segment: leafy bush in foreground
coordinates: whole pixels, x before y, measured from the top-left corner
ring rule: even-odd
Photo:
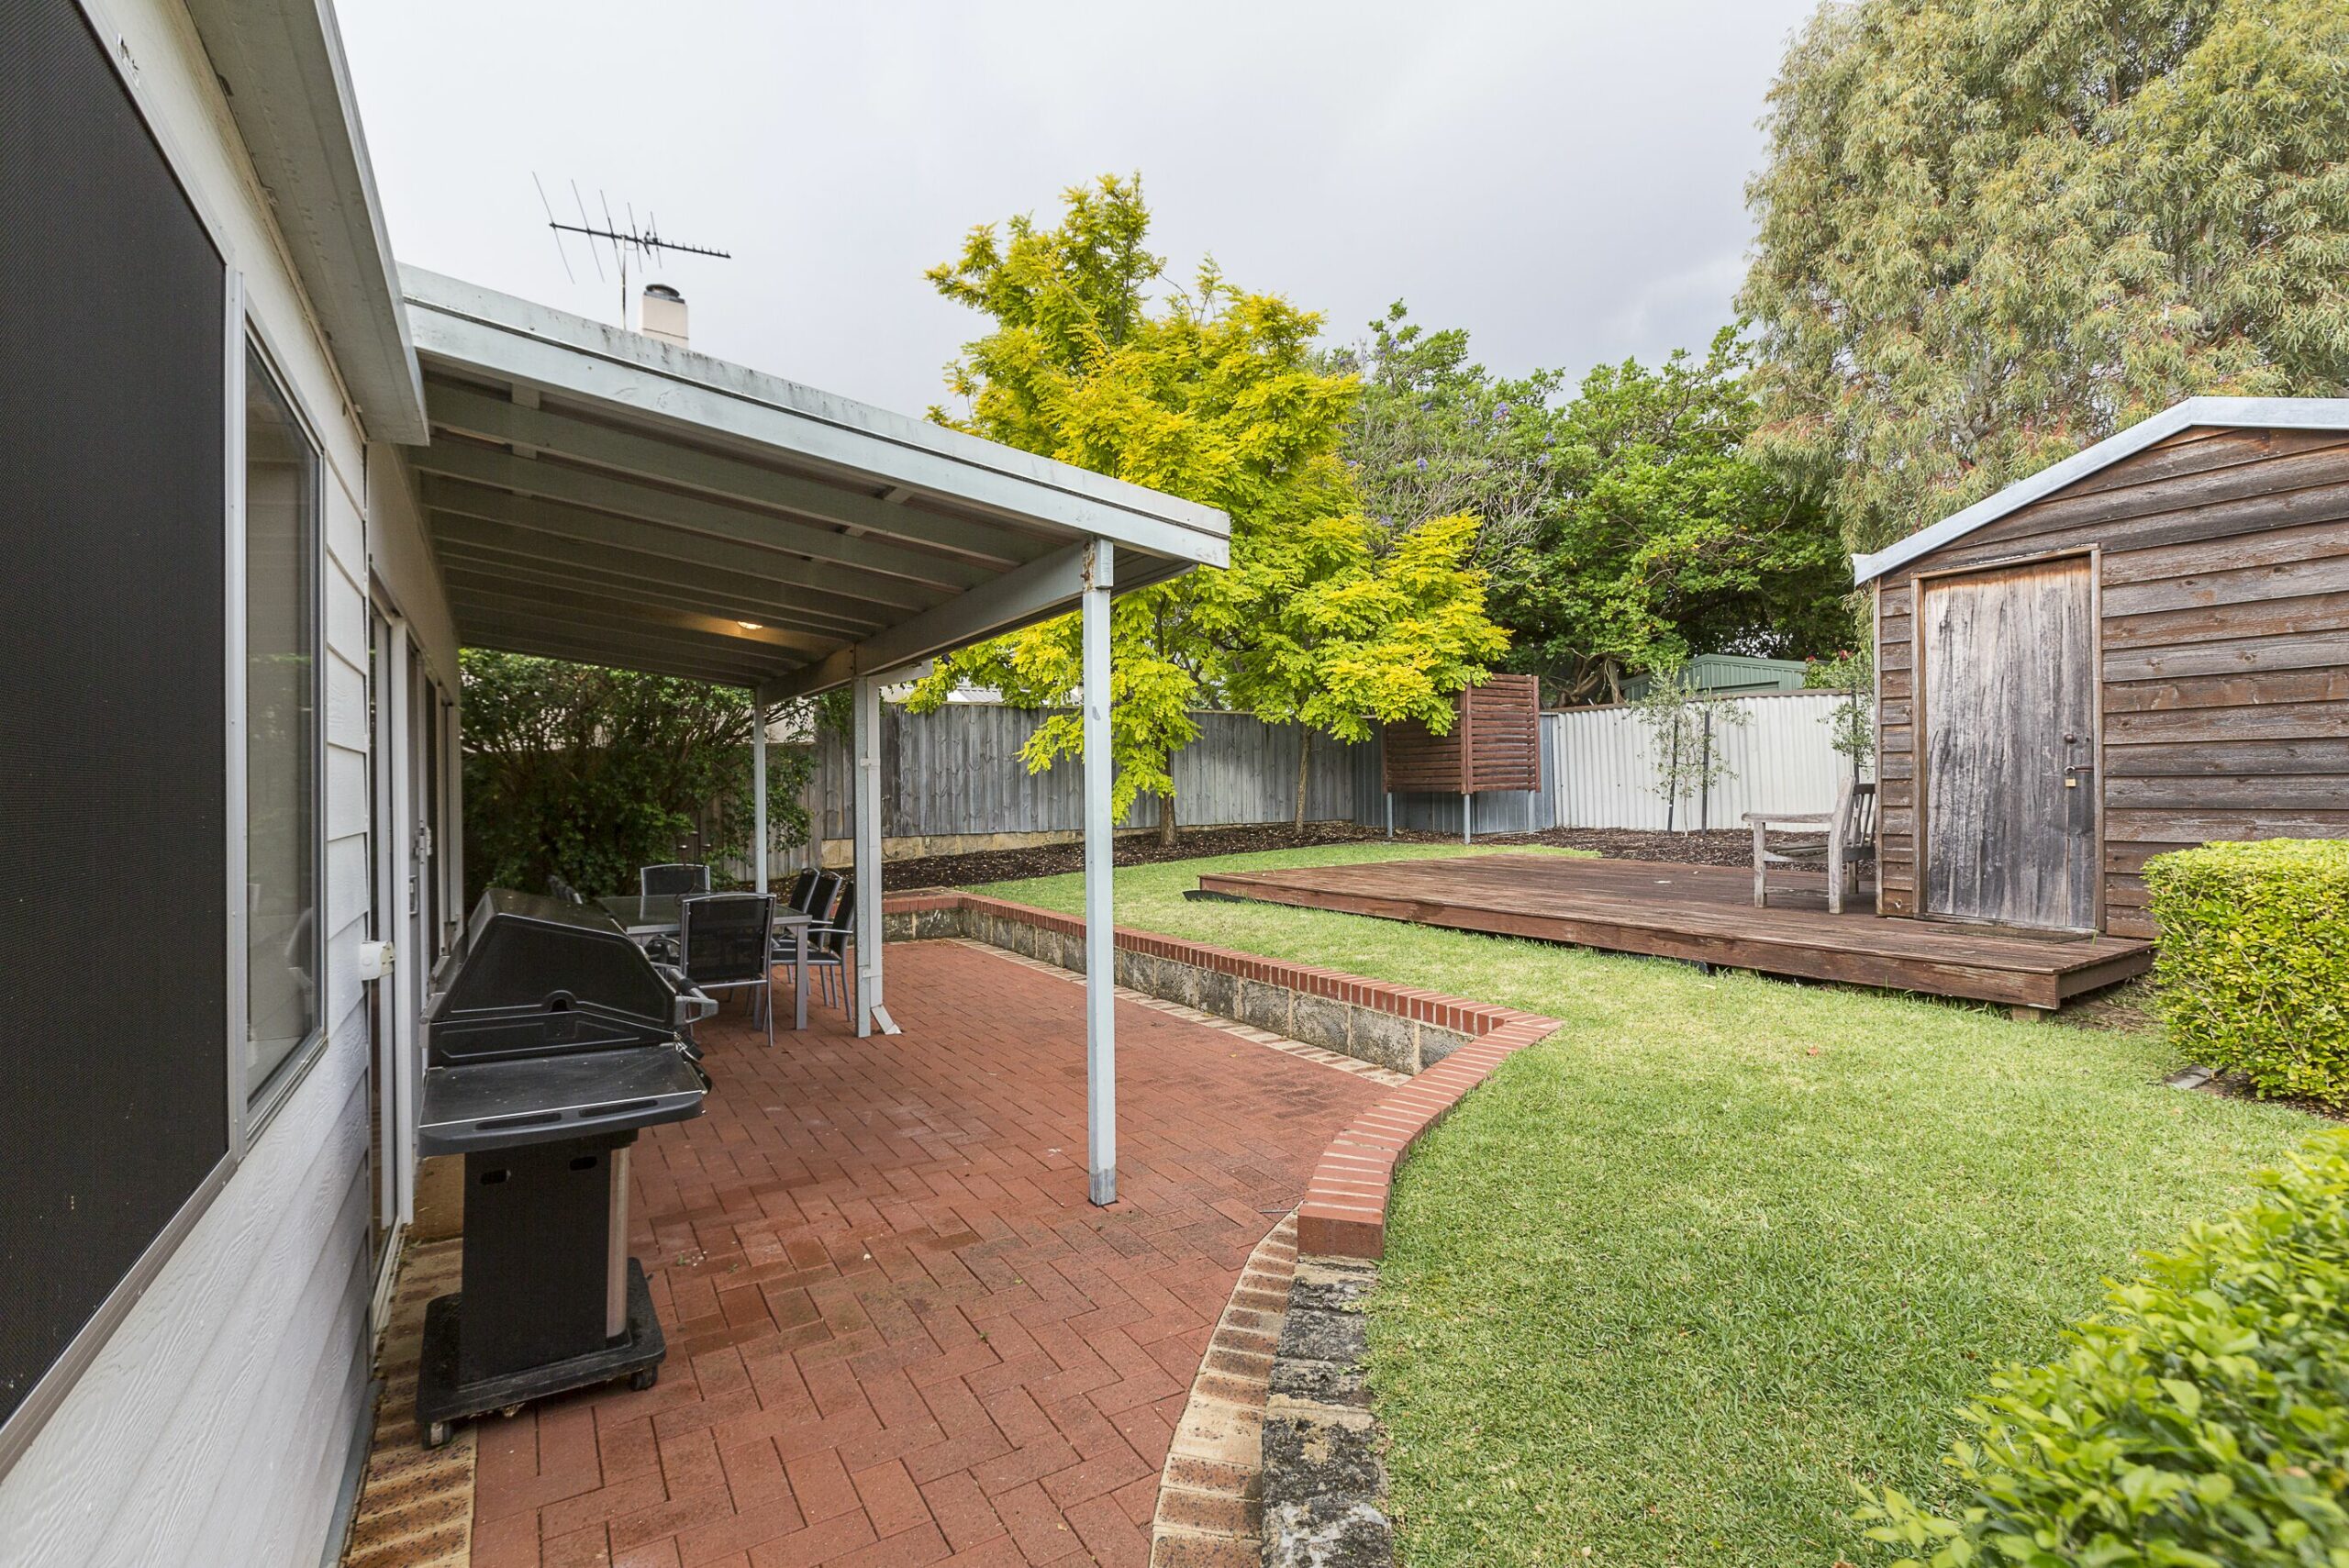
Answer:
[[[2112,1318],[2075,1327],[2064,1355],[2043,1367],[2009,1369],[1992,1378],[1992,1393],[1964,1412],[1979,1435],[1954,1444],[1945,1459],[1968,1495],[1955,1516],[1938,1515],[1887,1489],[1858,1511],[1870,1537],[1932,1568],[2001,1565],[2111,1568],[2344,1568],[2349,1559],[2349,1130],[2316,1138],[2287,1171],[2262,1174],[2263,1198],[2222,1221],[2197,1223],[2174,1253],[2149,1256],[2143,1275],[2110,1292]]]
[[[2349,840],[2273,840],[2216,843],[2156,856],[2144,871],[2161,938],[2155,970],[2156,1000],[2174,1043],[2198,1062],[2219,1070],[2241,1071],[2263,1095],[2299,1095],[2349,1108]]]

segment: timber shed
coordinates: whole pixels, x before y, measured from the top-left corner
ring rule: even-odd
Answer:
[[[1856,582],[1873,588],[1877,673],[1880,914],[2152,938],[2142,869],[2153,854],[2209,840],[2349,836],[2349,400],[2199,398],[2188,400],[1854,564]]]

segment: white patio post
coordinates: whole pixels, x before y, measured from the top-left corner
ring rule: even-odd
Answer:
[[[763,895],[769,891],[768,846],[769,841],[767,742],[768,709],[762,693],[753,690],[752,719],[753,809],[752,857],[754,891]]]
[[[1110,712],[1110,626],[1113,545],[1097,538],[1088,545],[1081,602],[1084,778],[1084,863],[1085,899],[1085,986],[1088,1186],[1091,1202],[1106,1207],[1116,1199],[1114,998],[1116,977],[1112,905],[1113,844]]]
[[[901,1032],[885,1009],[883,978],[883,859],[880,790],[880,682],[871,675],[858,674],[853,686],[852,742],[855,762],[853,786],[853,875],[856,893],[853,939],[856,953],[855,995],[856,1034],[862,1039],[878,1028],[885,1035]]]

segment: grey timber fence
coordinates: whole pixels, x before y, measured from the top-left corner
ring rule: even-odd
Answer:
[[[968,850],[1076,834],[1082,827],[1081,772],[1067,762],[1031,775],[1020,753],[1046,714],[990,704],[952,704],[923,716],[885,704],[882,723],[883,830],[892,856]],[[1665,819],[1644,737],[1631,710],[1619,706],[1542,715],[1542,790],[1480,795],[1473,806],[1476,835],[1533,831],[1556,827],[1661,828]],[[1832,807],[1837,783],[1851,766],[1829,744],[1832,694],[1806,692],[1720,699],[1747,714],[1745,724],[1717,728],[1734,773],[1704,802],[1683,806],[1675,822],[1733,827],[1745,810],[1818,811]],[[1243,713],[1204,712],[1198,739],[1174,760],[1179,822],[1185,827],[1278,823],[1293,817],[1299,731],[1295,725],[1268,725]],[[1351,747],[1314,735],[1308,786],[1308,819],[1386,826],[1378,741]],[[851,756],[843,739],[821,736],[812,778],[802,798],[829,859],[842,859],[851,832]],[[1459,834],[1463,804],[1456,795],[1397,795],[1393,823],[1401,829]],[[1158,800],[1144,795],[1119,825],[1132,830],[1157,825]],[[807,863],[813,847],[778,853],[774,871]]]

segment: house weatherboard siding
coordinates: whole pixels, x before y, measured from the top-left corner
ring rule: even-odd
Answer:
[[[326,1548],[368,1395],[370,1374],[369,995],[357,973],[358,946],[369,936],[369,546],[393,535],[405,560],[429,560],[396,493],[369,511],[373,474],[396,462],[350,412],[352,394],[289,257],[195,21],[174,0],[84,0],[80,8],[127,83],[132,101],[239,283],[245,332],[267,357],[320,450],[322,691],[319,817],[324,844],[317,906],[326,942],[317,1007],[326,1037],[288,1093],[250,1127],[227,1178],[0,1476],[0,1568],[316,1563]],[[416,586],[410,615],[429,662],[451,679],[456,666],[447,615],[429,580]]]
[[[2089,453],[1922,537],[1859,563],[1864,581],[1873,573],[1879,677],[1882,912],[1898,916],[1920,912],[1916,605],[1919,577],[2064,559],[2085,563],[2094,597],[2099,841],[2096,875],[2102,929],[2117,936],[2154,937],[2142,869],[2154,853],[2214,840],[2349,836],[2349,404],[2219,401],[2191,403],[2119,438],[2120,455]]]

